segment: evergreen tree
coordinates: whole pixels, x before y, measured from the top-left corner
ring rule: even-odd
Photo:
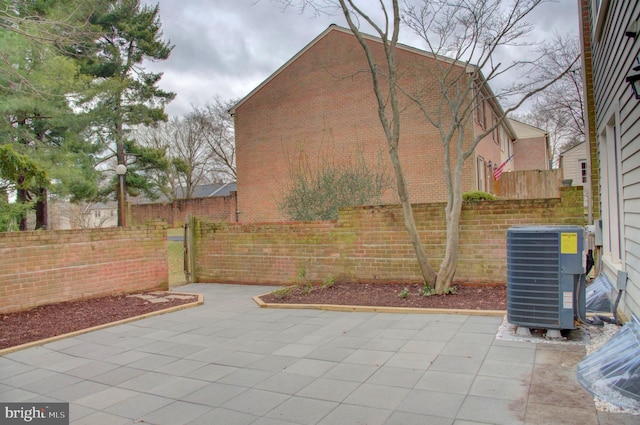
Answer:
[[[31,207],[30,203],[17,203],[9,204],[7,198],[7,192],[11,189],[26,190],[34,188],[40,188],[47,187],[48,183],[48,177],[46,171],[39,167],[39,165],[28,157],[19,153],[14,150],[12,145],[0,145],[0,152],[0,192],[3,196],[0,196],[0,231],[5,231],[13,228],[12,224],[17,221],[21,223],[26,215],[27,210]]]
[[[114,0],[105,5],[92,16],[91,23],[99,27],[102,34],[97,40],[96,49],[91,56],[83,60],[81,71],[93,77],[89,92],[80,103],[89,110],[94,136],[105,145],[104,162],[115,156],[117,164],[127,165],[126,183],[131,194],[140,190],[152,198],[155,194],[145,175],[149,169],[168,166],[168,162],[162,159],[164,151],[152,152],[138,147],[133,139],[128,137],[130,130],[137,125],[151,125],[160,121],[167,121],[164,106],[174,98],[174,93],[163,91],[157,85],[161,78],[161,73],[146,72],[142,66],[144,60],[164,60],[169,57],[172,47],[168,41],[163,41],[158,6],[141,5],[139,0]],[[117,184],[107,186],[106,193],[113,192]],[[117,183],[116,176],[112,173],[112,183]]]
[[[23,1],[4,2],[4,7],[0,16],[0,53],[4,68],[0,69],[0,144],[14,147],[16,152],[29,158],[48,174],[50,182],[36,186],[18,185],[11,188],[17,191],[17,200],[24,205],[36,205],[36,228],[47,228],[47,201],[49,188],[59,196],[71,195],[74,199],[95,196],[97,179],[93,165],[88,156],[95,149],[79,140],[82,122],[75,118],[69,103],[69,95],[78,91],[80,81],[77,64],[73,58],[65,54],[64,46],[70,46],[90,33],[84,23],[89,14],[82,15],[81,0],[68,2],[52,0],[27,2]],[[26,215],[22,214],[19,229],[26,230]]]

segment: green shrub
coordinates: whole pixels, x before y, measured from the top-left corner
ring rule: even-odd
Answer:
[[[310,284],[312,283],[307,281],[298,285],[298,288],[301,293],[306,295],[313,291],[314,288],[312,284]]]
[[[306,269],[302,268],[298,272],[297,276],[293,280],[293,282],[302,294],[308,294],[313,290],[313,286],[311,282],[307,279],[306,274]]]
[[[489,193],[481,191],[471,191],[473,192],[469,192],[463,193],[463,200],[466,201],[474,201],[491,200],[495,200],[496,198],[495,196]]]
[[[293,288],[291,287],[283,287],[273,291],[272,293],[276,298],[281,299],[285,298],[286,297],[291,294]]]
[[[321,287],[324,288],[328,288],[334,285],[335,281],[335,279],[331,276],[326,276],[322,281]]]
[[[409,289],[406,287],[405,287],[399,292],[398,297],[404,299],[408,297],[409,295]]]
[[[422,289],[419,292],[419,294],[426,297],[431,296],[436,294],[436,292],[435,288],[430,286],[425,282]],[[457,287],[453,286],[451,286],[445,290],[444,291],[443,295],[453,295],[457,294]]]

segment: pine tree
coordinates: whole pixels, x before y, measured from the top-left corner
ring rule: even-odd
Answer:
[[[53,0],[31,2],[17,1],[6,3],[0,14],[0,54],[3,66],[0,70],[0,144],[13,147],[18,154],[24,155],[45,171],[51,180],[38,186],[18,184],[24,176],[12,182],[6,182],[7,189],[16,190],[19,204],[36,206],[36,229],[47,228],[47,201],[50,189],[59,194],[71,194],[75,197],[84,197],[96,193],[97,180],[92,161],[86,160],[93,148],[78,139],[81,129],[81,121],[75,119],[67,96],[79,90],[80,79],[76,62],[65,48],[91,36],[86,21],[88,15],[85,2],[77,1],[66,2]],[[19,226],[20,230],[27,230],[26,214],[22,214]]]
[[[99,27],[102,33],[91,56],[83,60],[82,72],[93,77],[90,93],[82,99],[82,104],[89,109],[95,137],[105,144],[105,160],[114,156],[119,164],[128,166],[126,181],[129,191],[140,190],[153,197],[153,192],[145,175],[147,169],[168,166],[168,162],[162,159],[163,152],[142,152],[133,140],[128,137],[130,130],[137,125],[150,125],[167,119],[164,109],[165,105],[173,99],[174,93],[161,90],[157,85],[161,78],[161,73],[146,72],[142,66],[144,60],[167,60],[173,48],[168,41],[163,41],[158,6],[142,6],[139,0],[118,0],[110,2],[92,16],[91,23]],[[114,181],[107,191],[112,191],[116,187],[114,174]],[[119,203],[124,201],[118,197]]]

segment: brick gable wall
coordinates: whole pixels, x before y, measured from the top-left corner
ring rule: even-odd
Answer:
[[[393,177],[385,136],[380,124],[370,74],[361,48],[352,34],[331,30],[236,108],[235,115],[236,144],[238,179],[238,206],[241,222],[271,221],[284,219],[278,209],[278,202],[289,183],[290,173],[303,159],[314,167],[324,159],[338,161],[348,158],[354,159],[360,153],[372,164],[380,157],[389,174]],[[405,98],[402,107],[401,139],[399,151],[412,202],[417,203],[445,200],[442,143],[434,127],[428,125],[418,109]],[[421,95],[426,104],[435,104],[438,91],[428,89],[436,84],[431,75],[434,71],[434,59],[400,48],[397,52],[401,85]],[[474,160],[465,162],[463,191],[473,190],[476,184]],[[396,203],[395,191],[391,190],[383,196],[383,203]],[[371,42],[372,50],[378,59],[382,60],[382,51],[379,44]],[[473,133],[471,126],[465,134],[470,142]]]
[[[514,149],[515,157],[513,158],[514,164],[516,170],[544,170],[549,168],[547,163],[545,165],[546,151],[546,142],[544,137],[521,139],[514,144]]]

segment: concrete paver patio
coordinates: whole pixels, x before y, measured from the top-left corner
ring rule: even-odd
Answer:
[[[575,367],[585,354],[583,346],[527,343],[494,339],[502,318],[458,315],[364,313],[258,308],[250,297],[273,289],[268,287],[196,284],[180,287],[180,292],[204,293],[205,305],[76,336],[0,357],[0,402],[70,402],[71,424],[112,425],[137,423],[177,425],[216,424],[232,425],[427,424],[467,425],[478,424],[533,424],[597,425],[638,423],[638,416],[597,413],[591,396],[575,382]]]

